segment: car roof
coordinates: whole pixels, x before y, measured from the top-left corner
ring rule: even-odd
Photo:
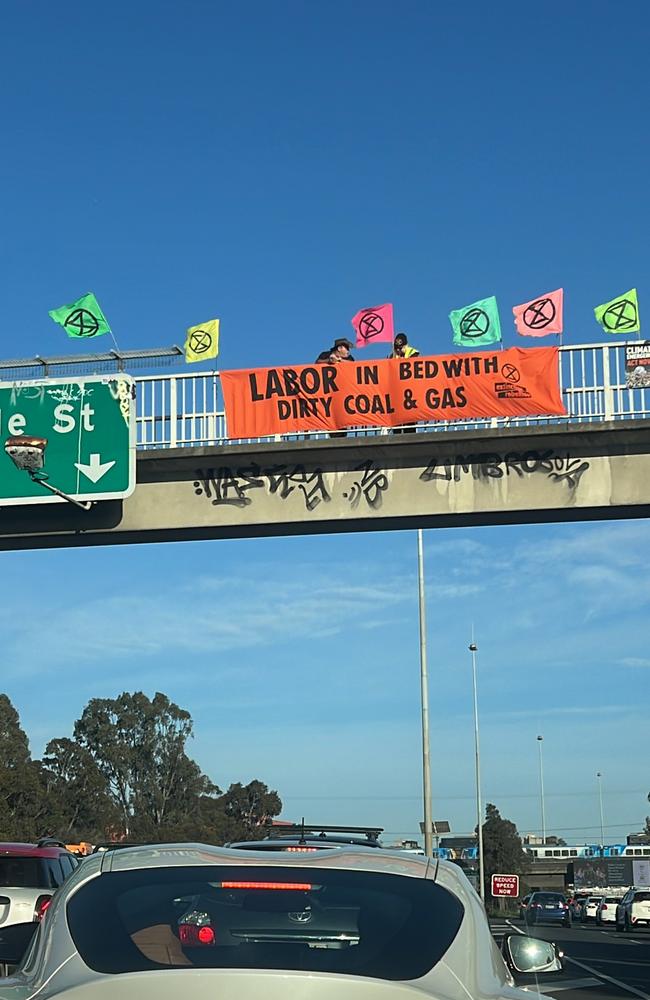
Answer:
[[[37,845],[24,843],[0,843],[0,856],[16,856],[40,858],[56,858],[62,853],[67,854],[71,853],[64,848],[52,845],[48,846],[38,847]]]
[[[104,851],[125,849],[133,847],[147,846],[151,846],[151,844],[147,842],[122,842],[100,842],[94,845],[91,853],[99,853]]]
[[[364,850],[346,845],[329,850],[325,849],[310,853],[298,853],[279,851],[240,850],[209,845],[180,843],[165,845],[146,846],[106,852],[90,857],[97,858],[100,873],[166,867],[222,865],[297,867],[332,868],[354,868],[359,870],[392,873],[422,878],[427,876],[429,867],[434,871],[441,865],[453,869],[463,877],[460,869],[451,863],[436,861],[434,865],[428,858],[398,851],[380,850]],[[89,873],[88,860],[82,868]]]

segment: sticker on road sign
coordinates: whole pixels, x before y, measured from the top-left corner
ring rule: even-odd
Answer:
[[[507,874],[493,874],[491,880],[491,894],[495,897],[503,896],[512,897],[519,897],[519,876]]]
[[[93,501],[124,498],[135,489],[135,394],[133,380],[126,375],[59,380],[51,379],[0,384],[0,506],[67,502],[59,495],[53,495],[52,490],[78,501]]]

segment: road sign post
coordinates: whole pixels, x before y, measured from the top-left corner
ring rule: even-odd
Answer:
[[[519,876],[508,874],[493,874],[491,878],[491,895],[494,897],[519,897]]]
[[[26,382],[0,383],[0,506],[64,502],[66,498],[89,502],[127,497],[135,487],[135,397],[133,381],[126,375],[57,380],[49,379]]]

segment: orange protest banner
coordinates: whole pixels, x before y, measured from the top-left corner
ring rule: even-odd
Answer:
[[[408,422],[532,415],[562,415],[566,413],[559,386],[558,347],[512,348],[502,351],[362,362],[224,371],[220,373],[229,436],[235,439],[305,431],[331,431],[353,426],[398,426]]]

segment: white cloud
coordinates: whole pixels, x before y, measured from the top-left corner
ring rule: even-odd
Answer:
[[[153,595],[137,592],[97,598],[61,608],[50,615],[51,625],[43,635],[47,658],[35,658],[13,616],[6,614],[4,630],[5,642],[11,650],[10,661],[15,672],[40,672],[64,662],[120,661],[138,659],[138,676],[147,671],[146,659],[157,656],[166,659],[169,653],[217,653],[217,670],[223,664],[222,653],[298,639],[328,640],[346,630],[352,617],[357,617],[367,630],[390,626],[389,612],[399,603],[415,597],[415,582],[397,577],[387,580],[381,570],[369,574],[370,583],[342,580],[335,574],[301,572],[297,566],[275,580],[271,572],[230,580],[226,587],[218,577],[199,576],[194,582],[166,580]]]
[[[616,661],[616,664],[626,667],[637,668],[646,668],[650,667],[650,659],[646,658],[632,657],[625,657],[627,658],[622,658]]]

